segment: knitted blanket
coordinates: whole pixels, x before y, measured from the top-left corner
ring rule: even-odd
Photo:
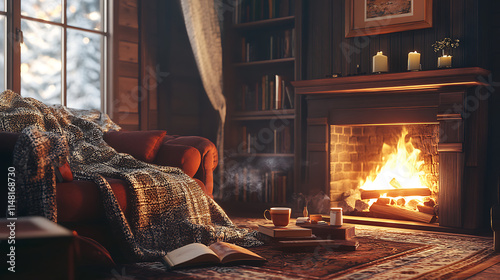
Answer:
[[[0,96],[0,131],[22,132],[14,151],[14,164],[17,180],[18,215],[40,215],[57,222],[56,183],[54,168],[68,161],[75,179],[90,180],[98,185],[110,229],[120,242],[125,257],[132,261],[152,261],[157,260],[171,250],[193,242],[208,244],[217,241],[233,242],[243,246],[253,246],[262,244],[256,239],[257,233],[236,227],[217,203],[207,196],[194,180],[177,168],[157,166],[140,161],[127,154],[118,153],[103,140],[103,132],[108,128],[116,127],[110,120],[100,124],[96,123],[96,119],[82,117],[62,106],[48,106],[32,98],[25,98],[11,91],[5,91]],[[129,183],[131,196],[129,220],[126,219],[105,177],[123,179]]]

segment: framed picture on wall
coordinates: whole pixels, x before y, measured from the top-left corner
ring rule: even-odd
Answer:
[[[366,36],[404,31],[409,30],[420,29],[432,27],[432,0],[345,0],[345,7],[346,11],[345,18],[345,37],[349,37]]]

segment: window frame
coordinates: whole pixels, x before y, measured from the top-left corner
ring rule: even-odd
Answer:
[[[111,79],[112,65],[112,37],[111,39],[112,23],[113,1],[101,0],[103,20],[101,30],[96,30],[88,29],[72,26],[67,23],[67,0],[62,0],[62,22],[55,22],[21,15],[21,1],[17,0],[6,0],[6,12],[0,12],[6,15],[5,45],[6,61],[5,77],[6,87],[22,95],[21,88],[21,46],[22,38],[21,19],[33,21],[40,23],[54,25],[62,28],[62,43],[61,50],[62,54],[61,61],[61,104],[67,106],[67,79],[66,75],[67,65],[67,30],[70,29],[102,35],[103,39],[101,45],[102,52],[101,61],[101,106],[100,110],[106,114],[108,111],[108,102],[112,85]]]
[[[4,53],[4,71],[3,75],[4,83],[6,88],[9,88],[8,79],[8,75],[7,77],[8,71],[9,58],[8,54],[9,50],[8,48],[9,40],[8,30],[9,31],[8,27],[9,25],[8,20],[9,22],[10,17],[8,13],[7,4],[8,3],[4,2],[4,8],[3,6],[4,11],[0,11],[0,16],[3,16],[5,19],[3,34],[6,34],[4,38],[4,47],[3,45]]]

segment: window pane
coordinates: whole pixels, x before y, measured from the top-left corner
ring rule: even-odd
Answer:
[[[101,79],[103,78],[101,74],[103,35],[75,30],[68,29],[67,34],[67,106],[72,108],[85,109],[101,109]]]
[[[5,51],[5,16],[0,16],[0,91],[2,91],[6,89],[5,76],[5,64],[6,60]]]
[[[68,25],[89,29],[102,30],[102,14],[102,5],[101,0],[88,0],[84,1],[78,0],[68,0],[67,5],[67,21]]]
[[[22,15],[54,22],[62,22],[62,0],[21,0],[21,13]]]
[[[0,0],[0,11],[5,11],[6,10],[5,7],[5,0]]]
[[[61,45],[61,37],[62,31],[60,27],[26,20],[22,20],[21,25],[24,36],[24,44],[21,45],[21,94],[24,96],[29,96],[49,104],[61,104]]]

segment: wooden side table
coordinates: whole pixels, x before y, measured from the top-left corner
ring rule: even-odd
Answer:
[[[0,219],[0,260],[2,269],[0,272],[0,279],[74,279],[74,235],[71,231],[43,217],[21,217],[16,219]]]

